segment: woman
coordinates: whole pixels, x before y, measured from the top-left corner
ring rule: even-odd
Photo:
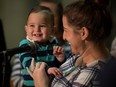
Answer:
[[[112,26],[112,22],[110,14],[107,8],[109,0],[79,0],[79,1],[72,3],[65,7],[63,14],[63,27],[64,25],[63,39],[68,41],[70,44],[72,53],[77,55],[78,54],[80,55],[76,57],[71,57],[67,59],[65,63],[60,66],[61,71],[62,69],[63,76],[59,77],[55,77],[53,81],[52,82],[51,87],[88,87],[99,86],[99,76],[103,68],[110,59],[111,61],[112,57],[110,54],[110,53],[105,44],[105,41],[110,34]],[[49,79],[45,71],[46,64],[44,63],[40,63],[36,65],[33,71],[31,71],[27,68],[28,71],[33,79],[34,79],[35,87],[48,87],[49,85]]]

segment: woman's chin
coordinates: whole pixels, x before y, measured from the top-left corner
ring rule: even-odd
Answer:
[[[73,53],[71,54],[80,54],[75,50],[70,51]]]
[[[72,50],[72,54],[75,54],[75,51]]]

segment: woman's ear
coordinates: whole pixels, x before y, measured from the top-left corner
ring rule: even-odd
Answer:
[[[89,32],[87,28],[86,27],[82,27],[81,30],[81,34],[82,40],[88,39],[87,38],[89,34]]]

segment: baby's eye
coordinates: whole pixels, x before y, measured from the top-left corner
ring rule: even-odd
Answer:
[[[48,26],[46,25],[39,25],[40,28],[46,28]]]
[[[47,28],[47,25],[39,25],[39,27],[40,29]]]
[[[34,25],[29,25],[30,28],[34,28],[36,26]]]

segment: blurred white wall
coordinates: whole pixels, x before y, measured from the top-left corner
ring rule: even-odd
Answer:
[[[4,32],[6,44],[7,49],[8,48],[12,48],[17,47],[21,39],[22,41],[23,37],[24,39],[25,37],[24,27],[26,19],[28,12],[33,5],[35,5],[35,1],[33,0],[1,0],[0,3],[0,19],[2,20]]]

